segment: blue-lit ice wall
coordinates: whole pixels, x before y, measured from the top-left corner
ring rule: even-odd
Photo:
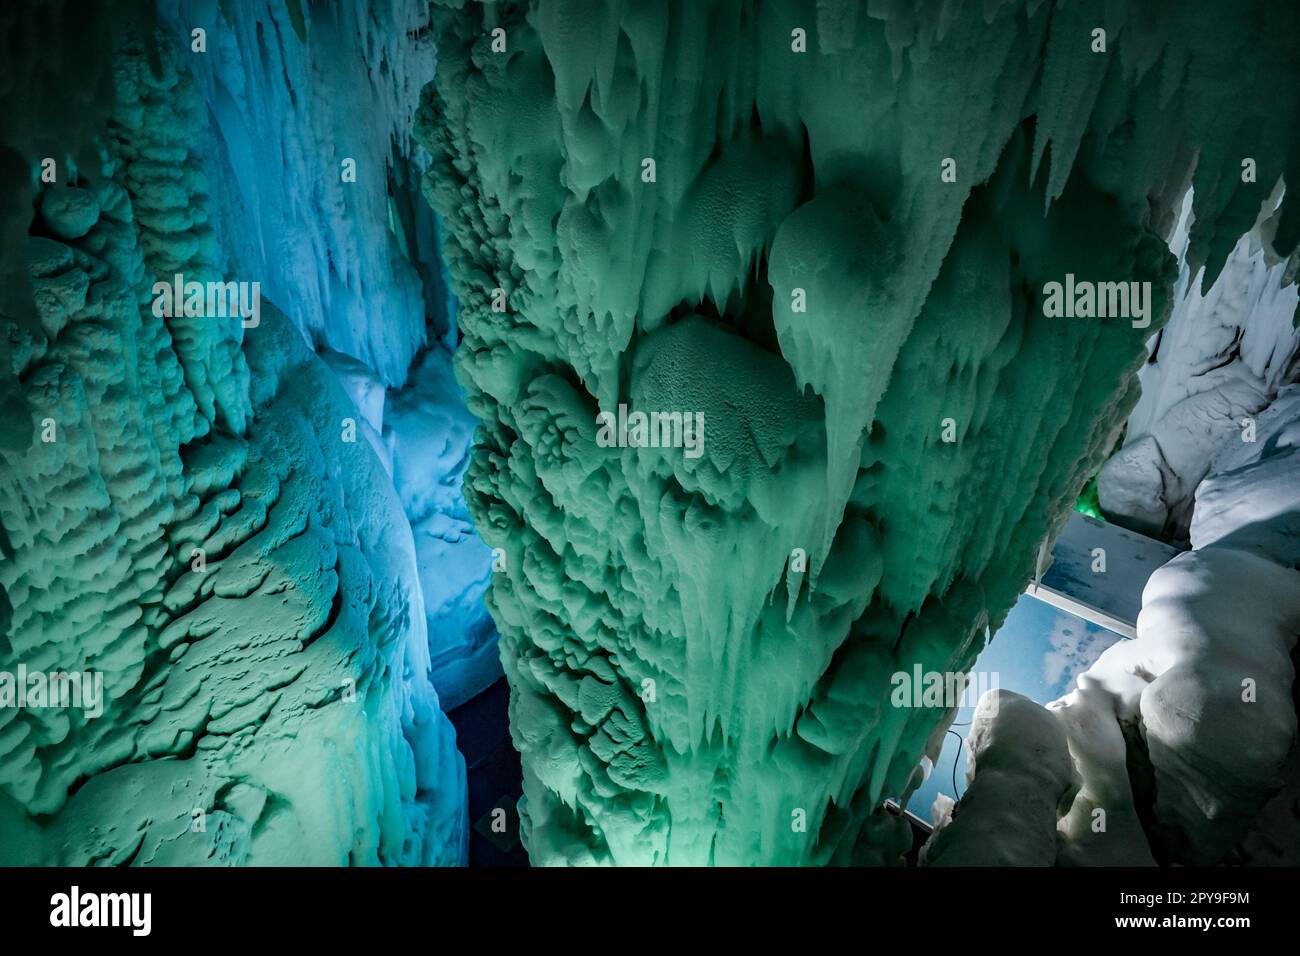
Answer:
[[[209,114],[216,143],[210,158],[213,225],[229,258],[232,274],[260,277],[265,297],[276,303],[313,344],[352,356],[374,370],[384,385],[401,385],[413,359],[426,340],[426,306],[421,275],[390,228],[390,193],[406,190],[414,156],[409,130],[421,87],[432,79],[435,60],[431,41],[418,37],[422,5],[413,2],[304,5],[276,0],[220,5],[202,0],[161,0],[160,13],[171,28]],[[192,52],[192,31],[206,30],[206,53]],[[436,249],[424,248],[428,263],[436,263]]]
[[[428,5],[404,0],[381,5],[359,2],[308,7],[279,0],[220,6],[198,0],[163,0],[160,11],[181,45],[192,42],[192,30],[203,28],[211,39],[206,52],[185,57],[208,108],[216,142],[209,161],[214,225],[234,276],[260,277],[264,295],[278,305],[337,374],[359,410],[358,427],[390,475],[413,530],[428,624],[432,678],[445,710],[461,704],[501,675],[494,627],[482,600],[491,571],[491,553],[474,533],[460,489],[475,423],[451,371],[451,351],[456,345],[455,308],[439,250],[438,224],[419,188],[428,157],[410,135],[420,91],[433,77],[436,53],[424,23]]]

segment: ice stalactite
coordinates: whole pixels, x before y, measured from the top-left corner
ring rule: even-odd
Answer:
[[[34,200],[22,216],[34,322],[4,317],[4,403],[0,470],[0,669],[103,674],[102,714],[66,707],[0,707],[0,860],[9,864],[452,864],[464,861],[467,832],[464,765],[433,686],[425,612],[409,522],[378,457],[365,442],[344,439],[356,408],[338,378],[269,299],[247,329],[239,316],[159,314],[152,285],[181,273],[188,281],[253,280],[258,273],[232,274],[230,235],[214,225],[211,157],[224,155],[211,139],[208,104],[169,34],[148,32],[98,53],[113,65],[112,93],[104,129],[46,128],[43,139],[62,143],[55,182],[37,182],[33,140],[5,140],[26,162]]]
[[[512,692],[512,730],[524,764],[523,835],[534,863],[762,864],[897,860],[909,836],[877,810],[886,796],[905,795],[940,711],[889,706],[890,675],[901,669],[964,670],[1023,588],[1037,552],[1113,445],[1135,401],[1144,340],[1163,323],[1177,271],[1162,239],[1190,180],[1196,186],[1188,258],[1213,276],[1280,176],[1298,171],[1292,130],[1274,120],[1295,106],[1295,17],[1256,4],[1224,23],[1211,5],[818,3],[449,3],[437,11],[438,74],[416,121],[434,158],[425,187],[444,221],[464,340],[455,363],[482,428],[465,484],[479,533],[504,556],[489,592]],[[1114,320],[1047,318],[1042,290],[1070,274],[1086,281],[1151,283],[1144,316]],[[704,415],[703,453],[597,442],[597,414],[618,408]],[[1278,248],[1295,243],[1295,203],[1279,212]],[[1253,157],[1265,186],[1240,182],[1241,155]]]

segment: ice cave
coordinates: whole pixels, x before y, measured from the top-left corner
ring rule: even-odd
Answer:
[[[8,0],[0,15],[0,866],[888,866],[1234,867],[1300,865],[1297,639],[1300,635],[1300,204],[1300,4],[1273,0]]]

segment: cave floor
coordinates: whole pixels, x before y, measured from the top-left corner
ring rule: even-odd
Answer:
[[[458,746],[465,759],[467,771],[469,818],[471,822],[469,853],[469,866],[529,866],[528,857],[518,837],[517,802],[522,792],[522,775],[520,759],[510,740],[508,721],[509,686],[503,676],[480,694],[449,712],[448,716],[456,729]],[[505,810],[504,817],[497,813],[498,829],[504,824],[505,832],[493,832],[494,812],[497,808]]]

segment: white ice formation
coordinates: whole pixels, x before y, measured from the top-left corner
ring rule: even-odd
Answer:
[[[1135,638],[1114,644],[1077,682],[1077,688],[1045,709],[1025,700],[976,715],[970,735],[969,789],[955,807],[945,808],[923,858],[935,865],[998,863],[1017,853],[1043,864],[1092,865],[1208,864],[1226,861],[1295,862],[1294,846],[1300,845],[1300,761],[1297,757],[1293,653],[1300,627],[1300,386],[1288,386],[1260,415],[1253,443],[1229,430],[1195,492],[1190,534],[1193,549],[1174,558],[1149,578]],[[1006,846],[1005,801],[1025,809],[1024,823]]]

